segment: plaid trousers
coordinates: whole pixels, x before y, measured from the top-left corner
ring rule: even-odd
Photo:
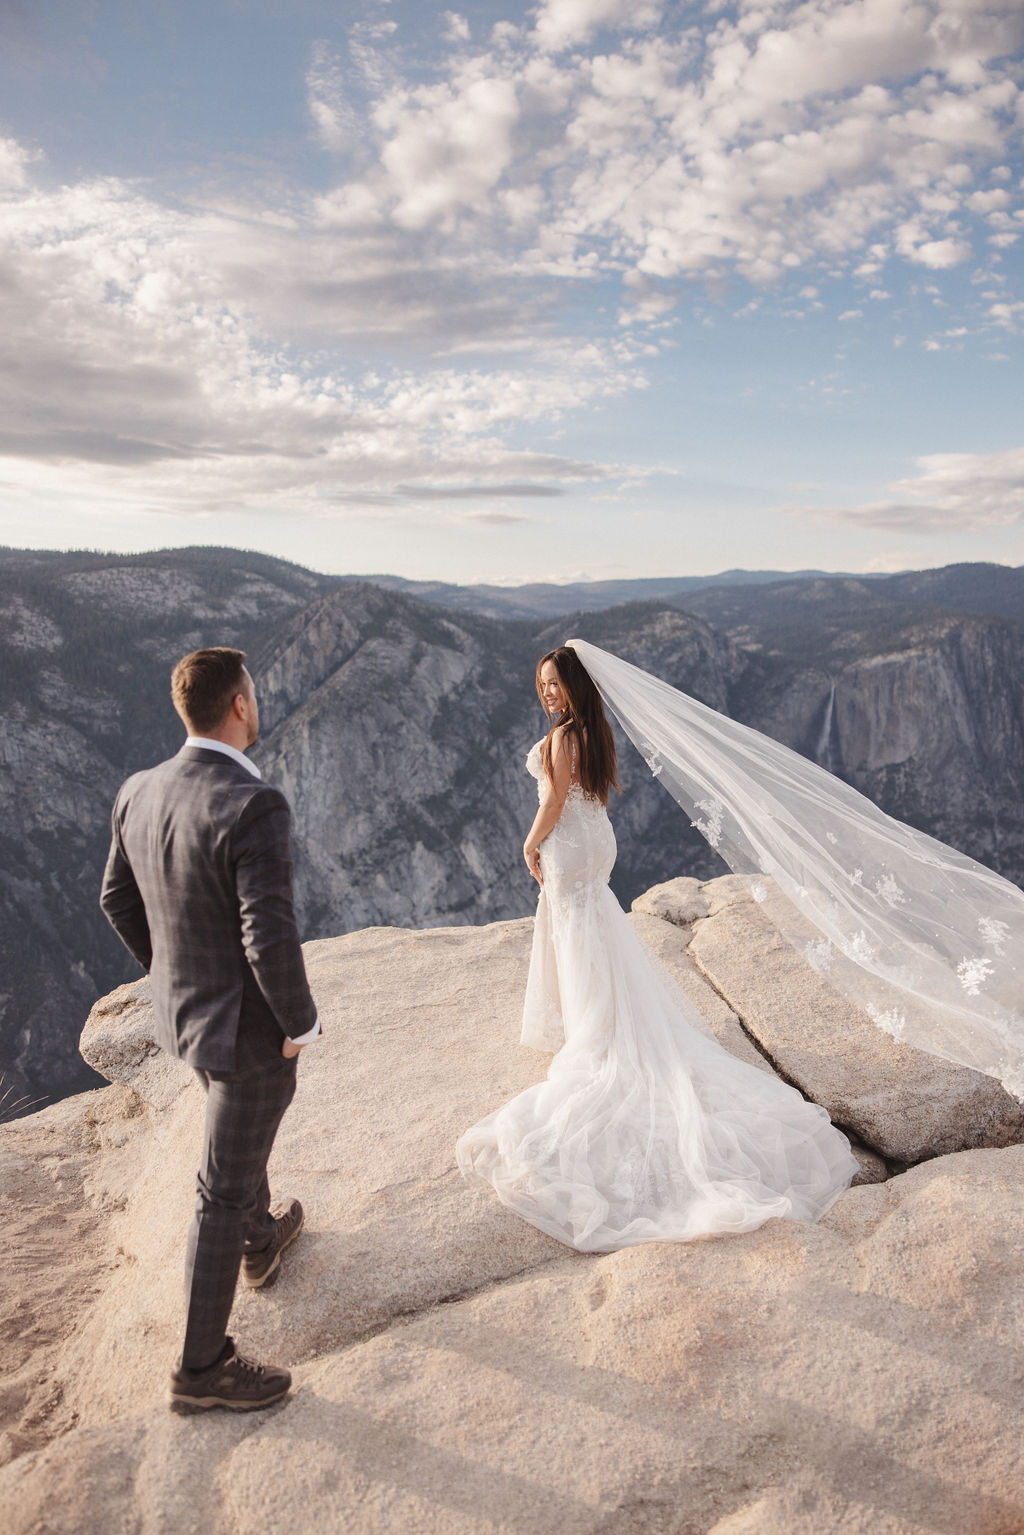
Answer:
[[[276,1056],[265,1063],[232,1072],[196,1071],[207,1095],[202,1161],[197,1181],[197,1199],[187,1247],[185,1281],[187,1319],[181,1366],[200,1371],[216,1360],[224,1345],[243,1252],[265,1247],[273,1234],[267,1164],[279,1125],[295,1093],[297,1060]]]

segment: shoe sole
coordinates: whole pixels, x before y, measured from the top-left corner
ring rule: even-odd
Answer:
[[[206,1397],[187,1398],[174,1395],[169,1397],[169,1407],[172,1412],[184,1416],[193,1415],[213,1409],[220,1408],[232,1411],[253,1411],[263,1409],[280,1401],[288,1394],[289,1386],[274,1395],[255,1401],[241,1401],[237,1399],[227,1399],[214,1396]]]
[[[248,1278],[243,1270],[243,1283],[247,1288],[256,1289],[268,1287],[276,1281],[280,1270],[281,1254],[285,1250],[283,1246],[275,1256],[273,1261],[266,1271],[258,1278]]]
[[[243,1259],[242,1276],[243,1284],[248,1288],[256,1289],[266,1287],[273,1284],[278,1276],[282,1255],[301,1233],[304,1227],[304,1215],[295,1230],[281,1246],[278,1250],[273,1261],[265,1272],[257,1278],[250,1279],[246,1274]]]

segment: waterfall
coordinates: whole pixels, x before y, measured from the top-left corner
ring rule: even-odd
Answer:
[[[831,684],[823,721],[815,753],[817,762],[829,771],[833,771],[833,760],[831,739],[835,696],[835,684],[834,679]]]

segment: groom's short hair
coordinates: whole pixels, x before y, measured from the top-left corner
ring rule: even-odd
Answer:
[[[197,650],[182,658],[174,667],[171,680],[171,696],[175,709],[186,725],[195,733],[201,734],[219,726],[228,712],[235,697],[245,691],[244,667],[246,652],[229,647],[210,647]]]

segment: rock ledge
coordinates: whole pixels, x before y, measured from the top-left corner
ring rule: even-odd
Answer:
[[[302,1059],[299,1091],[274,1153],[274,1187],[304,1199],[309,1224],[272,1291],[239,1295],[232,1327],[250,1353],[292,1364],[297,1388],[282,1406],[257,1415],[174,1419],[163,1404],[164,1379],[178,1342],[181,1260],[202,1106],[192,1074],[148,1050],[146,985],[122,988],[93,1010],[83,1046],[115,1083],[0,1129],[0,1192],[13,1260],[0,1283],[0,1329],[11,1354],[0,1394],[0,1493],[12,1535],[111,1535],[198,1530],[425,1535],[592,1535],[1012,1535],[1024,1528],[1021,1292],[1023,1147],[964,1149],[846,1193],[817,1227],[775,1221],[746,1236],[583,1257],[542,1236],[457,1176],[451,1148],[463,1127],[544,1073],[547,1059],[516,1047],[530,921],[418,932],[378,928],[306,946],[309,968],[328,1037]],[[753,996],[783,985],[784,960],[764,949],[739,888],[684,891],[695,916],[682,926],[650,904],[633,919],[664,963],[698,1000],[725,1047],[763,1059]],[[805,1031],[819,998],[809,991],[792,999]],[[725,964],[722,917],[734,948]],[[798,1033],[800,1051],[825,1052]]]

